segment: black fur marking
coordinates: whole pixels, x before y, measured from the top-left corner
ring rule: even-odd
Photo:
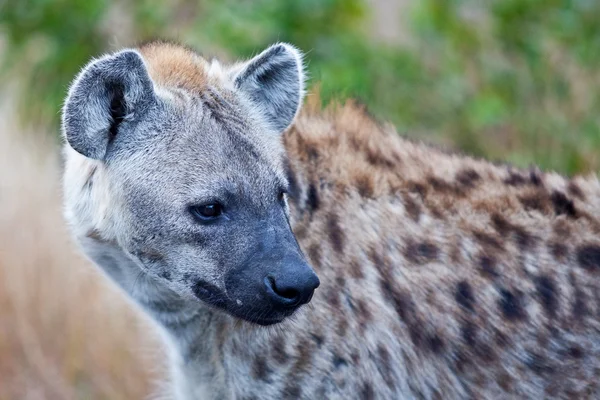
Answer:
[[[529,233],[523,228],[517,226],[513,226],[514,233],[515,239],[517,245],[521,251],[525,251],[530,250],[530,248],[536,245],[538,238],[534,236]]]
[[[286,351],[285,346],[285,340],[284,336],[280,334],[280,335],[275,338],[272,343],[272,352],[274,360],[279,364],[284,364],[288,361],[289,357]]]
[[[339,221],[339,217],[335,214],[331,213],[328,217],[327,221],[327,225],[330,241],[332,246],[335,251],[339,253],[343,253],[346,239],[345,233],[340,226]]]
[[[426,241],[419,243],[408,243],[406,247],[405,254],[406,258],[413,263],[422,264],[435,260],[438,256],[439,251],[438,247],[431,243]]]
[[[295,400],[300,398],[302,393],[302,389],[296,381],[292,379],[289,380],[284,389],[282,394],[282,398],[287,399],[291,399]]]
[[[364,382],[361,389],[360,394],[360,399],[363,400],[373,400],[375,399],[375,395],[374,390],[371,383],[369,382]]]
[[[333,355],[333,365],[334,369],[337,369],[348,365],[348,363],[346,359],[342,357],[338,354],[334,352]]]
[[[485,255],[480,258],[480,263],[482,274],[487,277],[491,279],[495,278],[499,276],[499,274],[496,270],[495,265],[496,267],[496,261],[493,257],[485,256]]]
[[[165,270],[161,272],[159,276],[164,279],[171,281],[172,277],[170,271],[166,270]]]
[[[537,186],[541,186],[543,182],[542,183],[542,179],[540,171],[536,170],[537,169],[532,169],[530,172],[530,180],[533,185]]]
[[[528,360],[524,363],[534,372],[539,375],[544,374],[550,374],[554,372],[554,368],[550,365],[549,361],[538,353],[530,352]]]
[[[472,289],[470,285],[467,281],[462,281],[458,283],[455,294],[455,298],[458,303],[463,307],[468,310],[472,312],[474,309],[475,300]]]
[[[463,325],[461,329],[461,332],[463,339],[468,346],[473,347],[474,347],[476,343],[477,333],[477,327],[473,322],[469,321],[468,321],[463,324]]]
[[[555,317],[557,312],[558,306],[558,295],[556,286],[554,282],[550,277],[546,276],[539,276],[535,282],[537,291],[541,302],[547,314],[551,317]]]
[[[297,205],[298,202],[299,190],[297,178],[289,160],[289,159],[285,158],[284,163],[285,172],[288,182],[288,198]]]
[[[585,245],[577,249],[577,260],[580,266],[586,270],[590,272],[600,272],[600,246],[596,245]]]
[[[573,358],[578,359],[583,358],[585,354],[585,352],[581,347],[577,345],[572,345],[568,350],[568,355]]]
[[[272,372],[267,363],[265,358],[259,355],[254,361],[252,368],[252,374],[255,379],[259,379],[266,382],[271,382],[270,376]]]
[[[316,343],[317,347],[318,348],[319,348],[323,345],[324,341],[324,339],[322,335],[319,335],[314,333],[310,333],[311,339]]]
[[[437,334],[433,334],[429,336],[428,336],[426,340],[426,344],[428,349],[433,353],[437,355],[442,354],[445,347],[445,345],[441,337]]]
[[[315,211],[319,208],[320,202],[319,195],[315,184],[311,182],[308,189],[307,205],[311,211]]]
[[[567,198],[564,193],[558,191],[554,191],[551,195],[551,200],[554,206],[555,213],[558,215],[566,215],[572,218],[577,218],[577,212],[574,205],[573,201]]]
[[[472,188],[476,186],[477,182],[482,178],[475,170],[471,169],[465,169],[460,171],[456,175],[456,179],[459,184],[463,186],[468,188]]]
[[[522,300],[522,295],[518,293],[514,294],[510,291],[506,289],[501,289],[500,292],[501,298],[499,299],[498,304],[505,318],[511,321],[523,320],[526,316],[525,311],[523,307]]]
[[[519,186],[524,185],[527,183],[527,179],[523,176],[517,173],[511,171],[510,173],[509,171],[509,175],[504,181],[504,183],[511,186]]]

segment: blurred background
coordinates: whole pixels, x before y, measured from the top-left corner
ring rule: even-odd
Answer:
[[[160,345],[147,320],[136,312],[118,291],[82,258],[70,241],[61,216],[59,134],[60,108],[71,79],[91,57],[150,39],[165,38],[184,42],[207,56],[233,61],[252,56],[274,41],[289,41],[305,51],[312,93],[319,93],[323,104],[357,97],[379,119],[393,122],[400,133],[495,160],[505,160],[520,166],[535,164],[567,175],[600,171],[600,2],[596,0],[249,0],[173,0],[165,1],[143,0],[0,0],[0,399],[136,399],[161,391],[159,377],[164,373]]]

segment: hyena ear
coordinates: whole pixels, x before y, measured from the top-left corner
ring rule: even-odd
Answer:
[[[235,71],[234,82],[236,87],[248,95],[250,99],[266,118],[270,125],[279,132],[283,131],[291,124],[301,105],[304,93],[304,75],[302,61],[302,55],[299,50],[289,44],[279,43],[268,48],[260,54],[247,62]]]
[[[106,155],[109,144],[120,132],[122,123],[139,119],[156,99],[152,81],[148,73],[140,54],[133,50],[124,50],[115,54],[90,62],[75,79],[70,89],[63,109],[62,122],[63,132],[70,146],[78,152],[90,158],[97,159],[103,159]]]

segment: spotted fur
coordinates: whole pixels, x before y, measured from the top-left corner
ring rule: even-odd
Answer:
[[[351,103],[323,110],[312,100],[283,135],[284,161],[269,161],[288,182],[289,219],[296,237],[322,282],[310,304],[281,323],[268,327],[254,325],[166,289],[157,277],[140,275],[135,292],[128,286],[119,265],[131,264],[130,258],[106,246],[95,250],[84,244],[84,250],[100,263],[127,292],[160,324],[173,348],[174,394],[179,399],[331,398],[335,399],[598,398],[600,362],[600,184],[595,176],[570,178],[533,169],[525,170],[458,155],[400,137],[391,126],[375,122],[361,107]],[[124,240],[114,232],[129,231],[107,217],[117,198],[107,185],[120,177],[103,175],[104,163],[80,155],[67,147],[67,210],[79,240],[106,243]],[[192,100],[192,94],[214,99],[231,96],[218,82],[224,74],[192,52],[178,47],[156,45],[149,50],[141,50],[155,84]],[[277,145],[261,146],[259,154],[279,154]],[[224,114],[245,121],[243,111]]]

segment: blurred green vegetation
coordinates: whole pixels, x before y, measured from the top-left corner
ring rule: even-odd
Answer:
[[[408,12],[397,16],[399,25],[408,33],[409,40],[382,41],[372,33],[374,21],[371,6],[360,0],[237,1],[229,0],[116,1],[100,0],[0,0],[0,44],[3,40],[2,78],[21,81],[19,99],[23,116],[28,123],[47,124],[57,129],[59,109],[69,83],[80,67],[93,56],[153,38],[165,38],[183,41],[207,55],[219,55],[234,59],[251,56],[274,41],[289,41],[304,50],[311,83],[319,83],[323,101],[357,96],[379,118],[393,122],[401,133],[453,145],[471,154],[510,161],[523,167],[533,163],[568,174],[600,170],[600,40],[600,0],[429,0],[409,1]]]

